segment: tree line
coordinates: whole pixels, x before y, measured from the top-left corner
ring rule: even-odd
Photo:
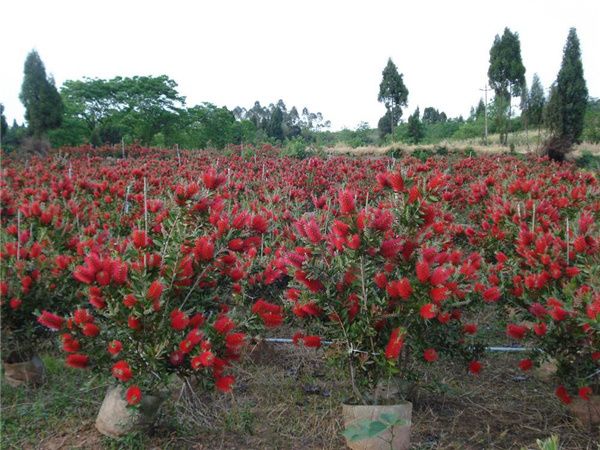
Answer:
[[[355,130],[329,131],[330,122],[319,112],[314,113],[305,108],[287,107],[283,100],[264,106],[257,101],[249,108],[238,106],[231,110],[208,103],[187,107],[185,98],[178,93],[176,82],[165,75],[153,76],[116,77],[108,80],[92,78],[66,81],[58,91],[52,78],[47,75],[39,54],[34,50],[27,56],[20,98],[25,107],[26,126],[14,122],[9,128],[4,116],[4,107],[0,104],[0,135],[5,148],[16,148],[27,139],[39,142],[46,138],[55,146],[90,144],[95,145],[137,142],[148,146],[172,146],[176,144],[183,148],[224,147],[229,144],[298,142],[317,145],[333,145],[340,141],[353,145],[374,145],[394,141],[410,143],[434,143],[444,139],[478,138],[488,133],[498,133],[502,144],[507,145],[509,132],[536,129],[539,137],[542,127],[550,131],[550,136],[544,144],[546,152],[555,159],[562,159],[566,151],[583,138],[600,142],[598,100],[589,99],[581,59],[580,44],[574,27],[569,31],[560,70],[547,98],[538,75],[534,73],[531,88],[527,87],[518,34],[506,27],[502,35],[496,35],[490,51],[488,81],[494,99],[490,102],[480,101],[471,111],[468,118],[451,118],[432,106],[425,107],[422,115],[418,106],[405,122],[401,117],[408,102],[409,90],[391,57],[383,70],[377,99],[387,108],[374,131],[363,122]],[[514,117],[513,98],[519,99],[520,116]]]

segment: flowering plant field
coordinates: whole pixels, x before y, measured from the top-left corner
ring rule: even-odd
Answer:
[[[477,331],[490,324],[475,323],[476,311],[497,306],[507,337],[532,348],[532,355],[520,363],[525,371],[541,358],[554,357],[558,362],[557,396],[564,401],[576,394],[585,399],[598,389],[600,322],[599,230],[600,192],[597,175],[541,160],[506,157],[485,157],[450,160],[319,158],[300,160],[278,157],[274,148],[259,149],[251,156],[234,148],[230,155],[131,148],[122,160],[110,150],[81,147],[22,163],[4,158],[0,185],[3,341],[9,347],[19,334],[43,336],[42,328],[56,331],[68,365],[98,371],[128,387],[127,402],[135,405],[145,393],[166,385],[171,374],[197,377],[222,391],[231,390],[234,379],[227,369],[243,350],[248,338],[278,326],[301,327],[294,340],[301,345],[319,347],[323,339],[333,342],[327,353],[354,377],[353,395],[362,400],[381,380],[417,374],[419,365],[434,364],[439,357],[460,358],[470,373],[482,371],[481,351],[484,345]]]

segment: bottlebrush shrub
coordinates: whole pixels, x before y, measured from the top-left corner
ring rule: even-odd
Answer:
[[[44,311],[37,320],[42,324],[60,331],[67,365],[78,368],[89,368],[112,377],[127,387],[126,400],[135,405],[144,394],[159,391],[167,386],[172,374],[197,377],[203,386],[213,385],[221,391],[230,391],[234,377],[226,373],[228,365],[240,355],[246,338],[235,320],[235,311],[230,311],[228,301],[233,295],[217,295],[217,280],[227,275],[231,265],[229,244],[235,232],[230,227],[222,196],[190,188],[182,197],[176,189],[174,200],[166,199],[164,207],[157,212],[161,217],[160,226],[154,226],[148,232],[143,225],[133,230],[128,238],[111,240],[99,251],[91,251],[80,265],[74,268],[73,274],[88,302],[81,305],[65,318]],[[202,208],[196,208],[197,193],[201,198]],[[217,184],[210,182],[210,190],[216,189]]]
[[[597,226],[597,212],[600,208],[600,202],[593,200],[582,203],[580,197],[574,197],[580,209],[573,208],[573,198],[559,197],[555,200],[550,196],[537,211],[536,222],[532,214],[520,214],[514,204],[510,205],[514,213],[510,222],[506,222],[502,229],[507,238],[503,246],[504,252],[497,252],[494,263],[489,266],[489,280],[507,294],[502,298],[484,299],[497,305],[505,317],[507,336],[532,348],[531,353],[518,364],[524,372],[547,359],[555,360],[557,367],[556,374],[559,384],[555,393],[563,403],[570,403],[573,397],[583,392],[582,398],[588,398],[587,391],[600,393],[600,380],[598,373],[600,366],[600,239]]]
[[[296,223],[298,246],[288,255],[289,273],[293,278],[286,296],[293,313],[306,330],[297,334],[294,340],[307,346],[319,346],[321,337],[334,341],[325,354],[342,369],[349,369],[354,400],[363,403],[380,401],[375,393],[380,382],[388,379],[415,380],[420,365],[434,363],[440,355],[448,354],[462,357],[474,363],[482,348],[473,341],[477,326],[462,324],[462,311],[472,303],[470,288],[478,272],[480,256],[476,254],[466,255],[452,245],[453,237],[447,233],[452,218],[444,212],[442,203],[437,203],[438,195],[444,184],[440,174],[432,174],[419,178],[415,175],[406,181],[398,172],[378,175],[379,184],[387,193],[376,206],[356,207],[354,192],[343,190],[338,195],[339,209],[326,213],[306,216]]]
[[[0,231],[0,307],[2,318],[2,352],[6,361],[15,362],[27,360],[50,335],[47,329],[39,325],[35,319],[35,313],[46,309],[66,312],[75,302],[75,282],[67,277],[76,255],[61,245],[64,229],[55,215],[55,205],[47,205],[36,201],[32,204],[25,202],[17,210],[11,208],[3,209],[2,226]]]

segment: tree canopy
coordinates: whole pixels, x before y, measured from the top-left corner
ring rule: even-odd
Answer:
[[[386,115],[380,119],[380,125],[384,126],[389,122],[389,132],[393,133],[394,126],[397,125],[402,115],[402,106],[406,106],[409,92],[403,81],[403,75],[399,73],[396,66],[389,57],[387,64],[382,73],[382,80],[379,87],[378,101],[383,102],[387,110]]]
[[[20,98],[25,108],[25,116],[30,134],[37,138],[41,137],[49,130],[59,127],[62,123],[63,105],[60,95],[55,86],[54,80],[46,75],[45,67],[37,51],[33,50],[27,56],[24,66],[24,76],[20,94]]]

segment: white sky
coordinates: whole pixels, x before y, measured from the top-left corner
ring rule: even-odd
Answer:
[[[381,74],[389,56],[395,62],[409,91],[408,105],[403,114],[403,120],[417,107],[434,106],[451,116],[466,115],[482,94],[479,90],[486,83],[490,49],[495,35],[502,33],[505,26],[519,33],[528,84],[536,71],[546,89],[556,77],[569,28],[575,25],[581,44],[584,73],[591,97],[600,97],[600,0],[547,0],[361,1],[306,0],[300,1],[224,0],[114,1],[13,0],[4,2],[0,8],[0,102],[4,104],[8,122],[23,120],[23,108],[18,98],[26,54],[35,47],[59,87],[66,79],[165,74],[176,81],[189,106],[205,101],[232,109],[238,105],[249,108],[258,99],[264,106],[283,98],[287,106],[307,107],[314,112],[319,111],[332,122],[332,129],[355,128],[362,120],[374,127],[386,108],[376,101]]]

